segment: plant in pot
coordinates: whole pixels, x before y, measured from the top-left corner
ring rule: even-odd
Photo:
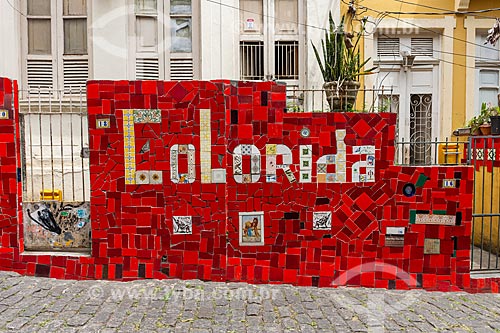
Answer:
[[[492,104],[482,103],[480,114],[472,118],[468,123],[468,125],[471,129],[471,135],[478,135],[480,134],[485,135],[490,135],[492,132],[492,127],[494,127],[493,134],[500,134],[500,111],[499,107],[490,105]],[[495,124],[492,126],[492,122]]]
[[[354,106],[360,85],[359,81],[359,77],[363,75],[372,74],[376,67],[365,70],[364,69],[370,58],[362,61],[359,47],[361,38],[365,29],[363,22],[361,31],[352,33],[345,31],[345,16],[342,17],[340,24],[336,27],[330,11],[329,16],[329,28],[325,33],[325,38],[321,42],[323,57],[321,57],[319,52],[313,42],[312,46],[324,80],[325,82],[323,86],[327,97],[328,102],[332,111],[344,111],[351,110]]]

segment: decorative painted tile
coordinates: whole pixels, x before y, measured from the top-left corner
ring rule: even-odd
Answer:
[[[327,165],[325,164],[318,164],[317,167],[317,172],[320,173],[326,173],[327,171]]]
[[[243,174],[243,183],[250,183],[252,182],[252,178],[250,174]]]
[[[213,182],[210,180],[212,180],[211,175],[205,174],[201,174],[202,183],[209,183]]]
[[[424,254],[440,254],[440,239],[433,239],[425,238],[424,241]]]
[[[110,119],[108,118],[104,118],[100,119],[96,119],[96,128],[99,129],[106,129],[110,128]],[[5,111],[0,111],[0,119],[8,119],[6,118],[2,118],[2,112],[4,112]],[[8,117],[8,114],[7,115]]]
[[[344,161],[338,161],[335,163],[336,167],[336,171],[339,172],[345,172],[346,170],[346,162]]]
[[[212,183],[226,183],[226,170],[224,169],[212,169]]]
[[[443,179],[443,186],[441,187],[446,188],[456,188],[456,179]]]
[[[150,182],[150,172],[148,171],[136,171],[136,184],[149,184]]]
[[[163,182],[162,175],[162,171],[150,171],[149,175],[150,183],[151,184],[162,184]]]
[[[241,154],[244,155],[251,155],[252,153],[252,145],[241,145]]]
[[[267,155],[266,158],[266,174],[269,175],[276,175],[276,155]]]
[[[264,219],[264,212],[261,211],[257,212],[239,212],[239,246],[259,246],[264,245],[264,232],[265,228]]]
[[[276,155],[277,153],[277,149],[276,144],[266,144],[266,155]]]
[[[312,145],[300,145],[300,158],[307,157],[312,157]]]
[[[386,235],[385,238],[385,246],[390,247],[403,247],[404,245],[404,235]]]
[[[447,225],[451,226],[456,225],[456,216],[454,215],[439,215],[435,214],[431,215],[427,214],[416,214],[415,224],[424,224],[443,225]]]
[[[233,171],[234,175],[242,175],[242,156],[237,154],[234,154],[233,157]]]
[[[123,110],[123,125],[124,159],[125,179],[125,183],[130,185],[136,183],[136,177],[135,144],[135,136],[133,118],[133,111],[128,109]]]
[[[404,235],[406,230],[406,228],[404,227],[386,227],[386,235]]]
[[[374,182],[375,180],[375,168],[366,167],[366,181],[369,182]]]
[[[305,127],[301,129],[300,132],[301,137],[306,138],[308,138],[310,135],[310,130],[306,127]]]
[[[311,183],[312,181],[312,171],[310,170],[306,171],[301,171],[300,174],[300,182],[305,183]]]
[[[336,156],[332,154],[333,155],[328,155],[324,156],[326,157],[326,164],[333,165],[331,164],[335,164],[336,158]]]
[[[191,181],[192,180],[196,178],[196,169],[194,164],[189,164],[188,167],[188,177]]]
[[[292,183],[296,182],[296,179],[293,173],[290,169],[290,168],[286,167],[288,168],[283,169],[286,176],[289,182]]]
[[[324,212],[313,212],[313,230],[331,230],[332,224],[332,212],[328,211]]]
[[[476,151],[476,160],[484,160],[484,149],[480,148],[477,148]]]
[[[496,160],[496,149],[494,148],[490,148],[492,149],[488,149],[488,160]]]
[[[339,173],[336,173],[336,181],[334,182],[341,183],[345,183],[346,181],[346,174],[341,172],[337,172]],[[360,181],[364,181],[362,180],[361,179],[361,174],[360,176]]]
[[[173,223],[173,234],[176,235],[188,234],[192,234],[192,216],[174,216],[172,217]]]
[[[332,173],[327,173],[326,176],[326,183],[332,183],[336,182],[336,174]]]
[[[366,165],[370,167],[371,166],[375,166],[375,156],[373,155],[368,155],[366,158]]]
[[[134,120],[135,123],[161,123],[161,111],[157,109],[145,110],[147,109],[135,109],[137,110],[133,110]]]
[[[194,165],[196,164],[195,159],[195,155],[196,155],[194,150],[188,150],[188,164],[190,165]]]
[[[150,140],[148,140],[142,147],[140,151],[139,150],[139,154],[144,154],[150,151]]]
[[[4,109],[0,109],[0,119],[5,120],[5,119],[9,119],[9,111]]]
[[[325,173],[321,174],[317,174],[317,182],[320,183],[327,183],[327,174],[323,174]]]
[[[187,154],[188,152],[188,145],[182,144],[184,145],[178,145],[178,154]]]
[[[307,158],[301,158],[300,163],[300,169],[303,170],[311,170],[312,168],[312,158],[305,157]]]
[[[343,141],[344,137],[345,139],[346,134],[346,130],[336,130],[336,140],[339,141]]]
[[[268,183],[277,182],[277,176],[275,175],[266,175],[266,182]]]
[[[345,163],[346,159],[346,155],[345,151],[338,151],[335,157],[336,158],[336,162],[338,163],[343,162]]]
[[[187,174],[180,173],[178,176],[179,176],[178,180],[179,179],[178,183],[183,184],[187,184],[192,182],[191,180],[190,182],[189,175]]]

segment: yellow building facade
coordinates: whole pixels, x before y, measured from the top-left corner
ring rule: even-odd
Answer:
[[[441,140],[452,135],[454,130],[464,126],[468,120],[478,113],[482,102],[497,104],[500,81],[500,50],[498,46],[484,45],[488,31],[493,27],[500,12],[492,7],[500,7],[500,2],[489,0],[384,0],[358,0],[353,2],[357,22],[365,21],[366,34],[363,45],[365,57],[372,58],[368,68],[373,64],[378,66],[380,70],[378,74],[365,76],[365,85],[377,89],[391,87],[393,92],[388,96],[378,96],[379,101],[374,101],[375,105],[391,103],[392,110],[397,109],[399,116],[399,138],[409,142],[424,138],[432,140]],[[342,6],[342,13],[347,12],[349,2],[346,0]],[[415,56],[413,64],[404,63],[410,56]]]

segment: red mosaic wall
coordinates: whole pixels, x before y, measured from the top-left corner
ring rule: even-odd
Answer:
[[[256,83],[234,82],[164,82],[92,81],[87,85],[90,134],[92,248],[90,257],[77,257],[22,254],[22,238],[17,234],[16,201],[20,190],[16,172],[15,119],[1,120],[0,149],[1,208],[0,221],[0,269],[17,271],[23,274],[61,278],[130,280],[140,278],[176,278],[322,286],[349,285],[402,289],[419,288],[437,290],[498,291],[498,281],[490,279],[470,280],[470,224],[472,212],[473,171],[471,167],[401,167],[393,165],[394,151],[395,114],[319,113],[290,114],[285,112],[286,101],[284,87],[270,82]],[[263,245],[242,245],[240,233],[240,213],[256,214],[263,211],[263,227],[257,232],[263,236]],[[134,149],[128,149],[126,126],[132,109],[149,110],[158,109],[161,116],[158,122],[148,110],[127,129],[133,128]],[[274,175],[269,174],[272,149],[284,144],[290,150],[293,164],[286,166],[286,155],[276,154],[274,162],[285,166],[275,169]],[[191,233],[181,234],[174,227],[175,217],[191,217]],[[324,231],[316,218],[324,212],[331,212],[331,224]],[[127,179],[125,156],[134,157],[134,178]],[[5,80],[0,95],[0,106],[9,94],[10,81]],[[190,146],[195,148],[194,179],[191,169]],[[172,153],[175,149],[178,162],[176,171],[171,170]],[[209,128],[202,119],[202,110],[208,110],[210,115]],[[254,147],[258,150],[259,160],[243,151]],[[139,184],[144,173],[150,176],[150,184]],[[387,235],[389,226],[392,232],[403,230],[405,236]],[[374,145],[374,161],[364,161]],[[320,156],[337,159],[335,163],[323,163]],[[427,224],[440,223],[451,217],[453,223],[448,225]],[[234,161],[241,149],[241,167]],[[356,153],[358,147],[368,147],[364,154]],[[226,180],[218,178],[221,170],[226,170]],[[309,148],[310,157],[305,158],[304,146]],[[173,181],[178,173],[181,180]]]

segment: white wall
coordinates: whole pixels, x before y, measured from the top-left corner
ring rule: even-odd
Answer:
[[[93,64],[93,73],[90,73],[90,78],[98,80],[107,79],[117,80],[130,78],[134,69],[130,68],[129,61],[129,12],[133,10],[133,1],[127,0],[116,0],[110,1],[92,0],[89,27],[89,37],[92,46],[91,51],[91,60]]]
[[[307,26],[306,45],[307,54],[306,63],[306,78],[305,87],[308,89],[321,89],[324,82],[320,69],[313,51],[311,40],[319,48],[321,44],[321,40],[324,36],[325,29],[328,29],[329,21],[329,11],[331,11],[335,23],[340,22],[340,0],[311,0],[306,2],[306,22]]]
[[[239,8],[239,0],[220,0],[220,4],[205,0],[201,0],[200,30],[201,48],[201,79],[205,80],[216,79],[239,79],[238,57],[239,43],[239,11],[233,7]]]
[[[12,79],[21,80],[20,63],[20,49],[21,43],[19,30],[20,30],[19,18],[20,14],[11,7],[7,1],[0,1],[0,77],[7,77]],[[10,0],[10,2],[15,8],[20,9],[20,0]]]

